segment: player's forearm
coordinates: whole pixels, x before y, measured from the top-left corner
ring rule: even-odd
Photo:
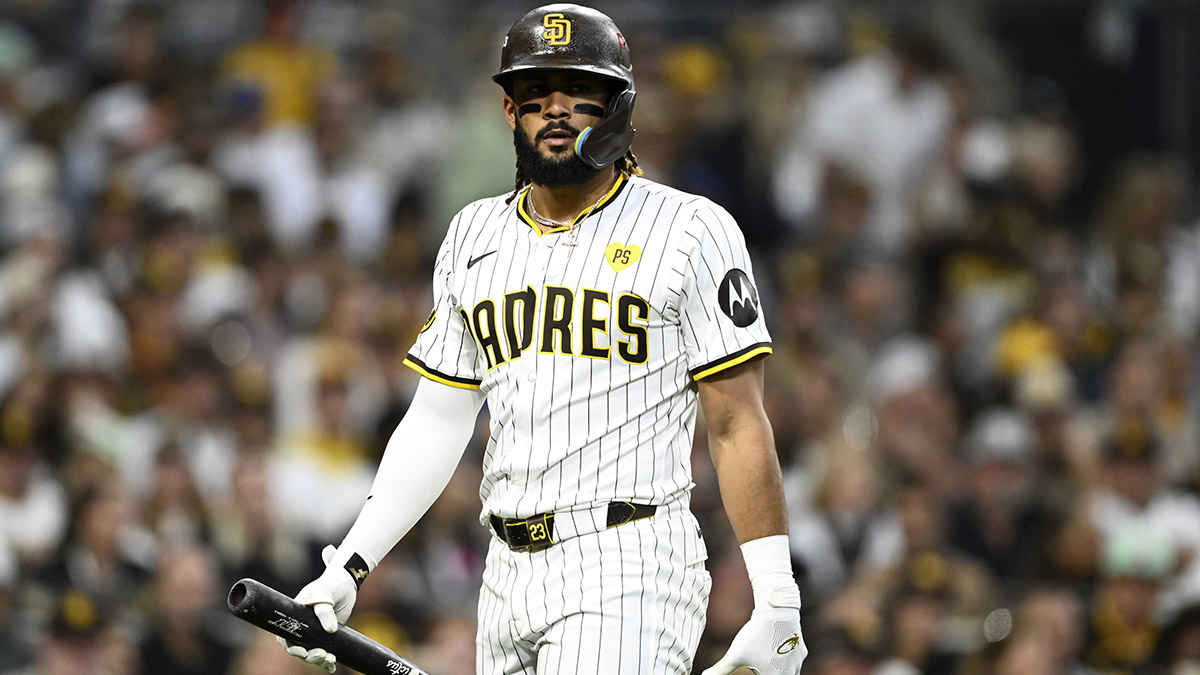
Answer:
[[[781,473],[775,454],[770,426],[765,414],[747,415],[734,427],[722,430],[710,444],[726,511],[740,543],[752,589],[756,610],[768,608],[799,608],[801,603],[798,588],[794,580],[787,532],[786,509],[783,495]]]
[[[460,389],[421,379],[407,412],[390,437],[368,498],[343,543],[342,549],[350,549],[362,555],[371,568],[415,525],[445,488],[454,472],[471,437],[484,396],[479,390]]]
[[[748,420],[736,427],[710,435],[709,444],[726,513],[739,541],[743,543],[764,537],[787,533],[787,520],[780,468],[775,452],[770,426],[764,415],[761,420]]]
[[[787,525],[780,467],[776,456],[772,430],[763,406],[763,362],[756,359],[701,381],[699,387],[701,402],[707,423],[710,453],[716,469],[721,494],[728,517],[740,542],[745,542],[767,536],[786,534]]]

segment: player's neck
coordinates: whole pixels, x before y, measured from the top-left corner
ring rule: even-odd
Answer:
[[[610,166],[583,184],[549,188],[535,183],[531,189],[530,197],[534,202],[534,207],[540,216],[556,221],[571,222],[585,210],[595,206],[612,188],[618,177],[616,169]],[[542,224],[542,230],[551,229]]]

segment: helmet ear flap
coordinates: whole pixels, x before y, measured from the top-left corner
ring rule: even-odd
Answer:
[[[612,97],[605,118],[594,126],[584,129],[576,138],[575,151],[580,160],[595,169],[600,169],[613,163],[627,152],[631,146],[635,131],[632,122],[632,113],[636,92],[631,86]]]

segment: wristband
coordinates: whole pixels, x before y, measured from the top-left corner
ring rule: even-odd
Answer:
[[[789,607],[800,608],[799,591],[792,573],[788,535],[772,535],[743,543],[741,547],[753,593],[755,608],[778,607]]]

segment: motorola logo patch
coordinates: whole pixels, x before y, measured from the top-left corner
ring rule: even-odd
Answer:
[[[759,313],[757,292],[747,274],[742,270],[734,268],[727,273],[720,284],[718,292],[718,303],[723,313],[732,320],[737,327],[747,327],[754,323],[758,317]]]

